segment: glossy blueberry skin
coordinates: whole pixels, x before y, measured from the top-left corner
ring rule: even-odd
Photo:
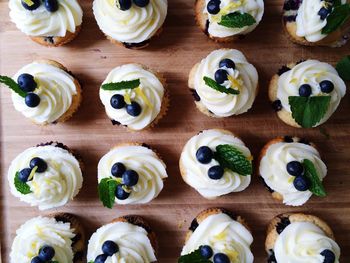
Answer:
[[[227,79],[228,81],[228,74],[226,70],[220,69],[215,72],[215,81],[219,84],[223,84]]]
[[[302,84],[299,88],[299,95],[302,97],[309,97],[311,95],[312,91],[312,89],[310,85],[308,84]]]
[[[17,82],[19,86],[21,89],[22,90],[26,92],[32,92],[36,89],[37,85],[37,84],[35,81],[33,76],[29,74],[25,73],[23,73],[17,78]]]
[[[106,260],[108,256],[104,254],[102,254],[100,255],[95,258],[94,263],[104,263]]]
[[[331,10],[324,7],[323,7],[319,10],[318,14],[322,20],[325,20],[331,11]]]
[[[336,259],[335,256],[334,252],[328,249],[323,250],[320,254],[323,256],[324,256],[324,260],[323,263],[334,263]]]
[[[293,183],[294,187],[299,191],[305,191],[309,189],[309,182],[307,178],[303,176],[298,176],[294,179]]]
[[[57,0],[45,0],[44,2],[46,10],[50,12],[55,12],[59,9],[59,5]]]
[[[139,177],[139,176],[136,171],[132,170],[126,170],[122,177],[123,178],[123,182],[126,186],[130,187],[134,186],[138,183]]]
[[[41,260],[43,261],[47,261],[51,260],[54,256],[55,255],[55,251],[53,247],[49,246],[42,246],[44,247],[40,248],[39,253],[38,255]]]
[[[200,247],[200,253],[204,258],[209,259],[213,256],[213,251],[211,247],[207,245],[204,245]]]
[[[106,255],[111,256],[119,251],[118,245],[115,242],[108,240],[104,242],[102,246],[102,252]]]
[[[18,177],[21,182],[25,183],[27,182],[29,177],[32,170],[33,169],[27,168],[22,169],[19,173],[19,177]]]
[[[119,2],[119,4],[120,10],[125,11],[130,9],[132,5],[132,1],[130,0],[118,0]]]
[[[224,59],[220,61],[219,66],[221,68],[225,67],[228,68],[235,69],[236,66],[234,62],[230,59]]]
[[[118,185],[115,193],[116,198],[120,200],[126,200],[130,195],[131,194],[125,191],[124,190],[122,186],[124,185]]]
[[[226,254],[222,253],[218,253],[214,255],[214,261],[212,262],[217,263],[230,263],[230,259],[229,258]]]
[[[134,4],[139,7],[146,7],[149,3],[151,1],[147,0],[133,0]]]
[[[196,158],[199,162],[203,164],[207,164],[210,163],[213,157],[213,153],[211,149],[209,147],[205,146],[201,146],[197,151],[196,154]]]
[[[32,0],[32,1],[34,4],[30,6],[29,6],[23,1],[21,1],[23,7],[28,10],[31,11],[37,9],[41,4],[41,0]]]
[[[25,97],[25,103],[28,107],[33,108],[37,107],[40,103],[40,98],[37,94],[33,93],[27,93],[27,95]]]
[[[207,5],[207,10],[209,14],[214,14],[214,15],[219,13],[220,11],[220,5],[221,1],[219,0],[210,0]]]
[[[122,163],[118,162],[114,164],[111,169],[111,174],[115,177],[122,177],[125,171],[126,171],[126,167]]]
[[[111,97],[110,102],[111,106],[115,109],[120,109],[124,108],[126,104],[123,96],[119,94],[116,94]]]
[[[39,258],[41,257],[37,256],[33,258],[32,257],[31,263],[45,263]]]
[[[292,161],[288,163],[286,167],[288,173],[293,176],[299,176],[303,175],[304,171],[303,165],[300,162],[296,161]]]
[[[36,171],[38,173],[42,173],[46,171],[47,169],[47,163],[42,159],[38,157],[33,158],[30,162],[30,168],[32,169],[36,166],[38,167]]]
[[[214,180],[218,180],[222,178],[224,174],[224,170],[221,166],[217,165],[212,167],[208,170],[208,174],[209,178]]]
[[[131,102],[131,104],[129,104],[126,106],[126,110],[128,114],[134,117],[136,117],[140,115],[142,110],[141,106],[136,102]]]
[[[332,82],[328,80],[323,80],[325,81],[320,82],[320,87],[322,92],[325,93],[330,93],[334,90],[334,86],[333,82]]]

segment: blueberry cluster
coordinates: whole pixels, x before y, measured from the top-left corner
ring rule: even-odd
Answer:
[[[124,164],[117,162],[112,166],[111,171],[112,176],[119,178],[122,178],[123,183],[118,185],[115,194],[116,198],[120,200],[125,200],[129,197],[130,193],[126,191],[125,192],[125,187],[130,187],[134,186],[138,183],[139,177],[138,173],[136,171],[132,170],[127,170]]]
[[[104,253],[99,255],[95,258],[94,263],[104,263],[108,257],[113,255],[116,253],[118,253],[119,249],[118,245],[115,242],[108,240],[104,242],[102,246],[102,252]]]
[[[196,158],[198,161],[199,162],[203,164],[207,164],[210,163],[214,156],[214,154],[210,148],[206,146],[202,146],[197,150],[196,154]],[[218,180],[222,178],[224,174],[224,169],[219,165],[215,165],[217,166],[212,166],[208,171],[208,176],[209,178],[214,180]]]
[[[325,20],[330,13],[331,13],[333,6],[333,0],[326,0],[324,5],[319,11],[318,14],[320,16],[321,20]]]
[[[335,256],[334,252],[328,249],[323,250],[320,254],[323,256],[324,256],[324,260],[323,263],[334,263],[336,259]]]
[[[20,171],[19,174],[19,180],[24,183],[26,183],[28,180],[33,168],[36,167],[37,167],[36,173],[42,173],[46,171],[47,169],[47,163],[42,159],[38,157],[35,157],[30,161],[29,168],[25,168]]]
[[[134,117],[140,116],[142,109],[141,107],[137,102],[133,101],[129,104],[126,104],[126,103],[123,96],[119,94],[116,94],[112,96],[110,102],[111,106],[115,109],[121,109],[125,107],[128,114]]]
[[[123,11],[129,10],[131,8],[132,4],[132,0],[118,0],[119,6],[119,8]],[[141,7],[146,7],[149,3],[151,1],[147,0],[133,0],[133,3],[137,6],[143,8]]]
[[[40,97],[36,94],[33,91],[37,88],[37,84],[35,81],[33,76],[29,74],[25,73],[23,74],[22,74],[18,77],[17,82],[21,90],[25,91],[27,94],[25,97],[25,104],[29,107],[33,108],[38,106],[40,103]]]
[[[219,62],[219,68],[215,73],[215,81],[219,84],[223,84],[227,79],[228,81],[228,75],[229,73],[224,69],[223,68],[231,69],[235,69],[236,67],[235,63],[230,59],[224,59]]]
[[[230,263],[230,259],[229,258],[226,254],[222,253],[216,253],[215,256],[211,247],[207,245],[204,245],[200,247],[200,252],[201,256],[207,259],[211,259],[209,258],[213,257],[213,263]],[[213,256],[214,254],[214,258]]]
[[[220,11],[220,7],[221,1],[219,0],[210,0],[207,5],[207,10],[209,14],[213,14],[214,15],[219,13]]]
[[[55,251],[53,247],[46,245],[42,247],[41,247],[39,251],[38,256],[35,256],[33,259],[32,257],[31,263],[46,263],[52,260],[55,254]]]
[[[323,93],[327,93],[327,94],[331,93],[334,89],[334,84],[329,80],[324,80],[319,83],[320,88]],[[312,92],[312,89],[310,85],[308,84],[302,84],[299,88],[299,95],[303,97],[307,97],[311,96]]]
[[[59,8],[58,0],[43,0],[44,4],[45,7],[47,11],[52,12],[56,12]],[[28,1],[25,1],[21,0],[22,4],[25,9],[32,11],[36,9],[42,4],[42,0],[29,0],[34,4],[28,5]]]
[[[292,161],[288,163],[286,167],[287,171],[290,175],[295,176],[295,178],[293,182],[295,188],[299,191],[305,191],[309,189],[310,185],[310,184],[309,180],[305,177],[304,172],[304,168],[302,164],[300,162],[296,161]]]

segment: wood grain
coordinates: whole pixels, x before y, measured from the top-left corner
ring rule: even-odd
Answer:
[[[280,121],[270,107],[267,96],[267,85],[270,77],[285,63],[310,58],[320,59],[333,64],[349,52],[349,45],[340,49],[299,47],[289,42],[283,33],[280,16],[282,1],[266,0],[266,11],[262,22],[254,32],[241,42],[222,45],[211,42],[194,23],[192,0],[170,0],[168,17],[162,35],[145,50],[134,51],[114,46],[107,41],[99,30],[92,14],[90,0],[81,0],[85,12],[82,32],[72,43],[64,47],[52,49],[38,46],[16,29],[9,19],[7,1],[0,0],[0,74],[13,75],[20,67],[38,58],[49,58],[61,62],[76,74],[83,86],[83,103],[77,114],[68,123],[45,127],[35,126],[14,110],[10,97],[10,92],[6,89],[1,90],[1,193],[1,237],[3,262],[7,263],[9,250],[17,228],[29,218],[42,214],[35,208],[31,208],[10,195],[6,175],[9,164],[14,157],[26,148],[41,142],[55,140],[63,142],[81,154],[86,166],[83,189],[73,202],[61,209],[54,210],[74,213],[80,216],[87,229],[89,236],[98,226],[124,214],[138,214],[148,218],[159,238],[161,263],[175,263],[180,252],[186,231],[193,217],[203,209],[213,206],[222,206],[244,216],[253,230],[254,238],[253,251],[257,262],[266,262],[264,248],[265,230],[269,221],[279,213],[298,211],[312,213],[323,218],[332,226],[342,250],[342,262],[350,262],[350,124],[349,120],[350,106],[348,94],[342,101],[340,108],[327,123],[320,128],[310,130],[288,127]],[[255,176],[249,188],[241,193],[231,194],[213,201],[205,200],[182,181],[178,167],[178,160],[183,146],[190,137],[201,130],[215,127],[227,129],[239,135],[251,149],[256,158],[263,144],[272,138],[289,134],[307,138],[315,142],[322,150],[329,169],[325,184],[329,196],[322,199],[314,197],[303,207],[293,208],[276,203]],[[212,119],[199,113],[187,88],[187,77],[192,66],[213,50],[222,47],[236,48],[242,50],[259,71],[261,89],[253,109],[242,116],[224,119]],[[162,72],[168,80],[171,98],[169,114],[151,131],[132,133],[123,128],[111,125],[98,98],[99,85],[113,67],[130,62],[140,62]],[[147,205],[119,206],[111,210],[103,208],[98,200],[96,188],[97,182],[96,168],[99,158],[115,144],[126,141],[144,142],[153,146],[164,158],[170,176],[160,197]]]

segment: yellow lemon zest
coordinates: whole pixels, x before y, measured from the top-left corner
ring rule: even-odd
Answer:
[[[115,2],[115,0],[109,0],[110,5],[113,6],[114,6]]]
[[[226,6],[222,8],[221,9],[219,13],[215,15],[212,15],[212,21],[215,22],[220,22],[222,18],[222,16],[224,16],[232,12],[233,9],[237,9],[239,7],[243,5],[244,1],[240,0],[242,1],[238,1],[230,3]]]
[[[142,98],[145,102],[148,107],[152,109],[153,109],[153,105],[152,104],[146,96],[143,91],[140,87],[139,87],[135,89],[136,94]]]
[[[310,79],[306,78],[304,80],[305,83],[309,82],[309,80]]]
[[[53,167],[55,170],[59,170],[60,166],[60,164],[53,160],[51,160],[50,165],[53,166]]]
[[[233,78],[232,76],[228,75],[228,78],[230,82],[231,82],[233,86],[237,88],[239,91],[242,87],[242,80]]]
[[[33,180],[31,187],[32,185],[34,195],[36,195],[37,196],[40,190],[40,188],[38,184],[34,181]]]
[[[125,192],[130,193],[131,193],[131,188],[130,190],[127,186],[123,185],[122,188]]]
[[[293,84],[297,84],[298,80],[297,78],[294,78],[290,80],[290,83]]]
[[[320,71],[322,72],[314,73],[313,76],[317,78],[321,77],[325,75],[325,72],[324,71]]]
[[[124,95],[124,99],[126,103],[127,104],[131,104],[131,100],[130,95],[127,90],[126,93]]]
[[[28,181],[32,179],[34,176],[34,175],[36,172],[38,168],[38,166],[35,166],[31,171],[31,172],[28,178]]]
[[[292,183],[294,181],[294,177],[292,176],[288,179],[288,183]]]
[[[231,249],[224,249],[223,252],[229,257],[231,262],[235,263],[239,263],[238,262],[239,253],[235,250]]]
[[[227,236],[226,231],[225,233],[224,231],[214,236],[215,239],[219,241],[225,240]]]
[[[30,6],[34,5],[34,2],[31,0],[23,0],[23,1],[26,5]]]

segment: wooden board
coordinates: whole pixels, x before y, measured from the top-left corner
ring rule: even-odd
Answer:
[[[327,220],[334,230],[342,251],[342,262],[350,262],[350,120],[350,97],[346,95],[334,116],[321,128],[305,130],[288,127],[279,120],[270,107],[267,96],[267,85],[270,77],[285,63],[310,58],[320,59],[333,64],[349,52],[349,46],[338,49],[301,47],[291,44],[283,34],[280,16],[282,0],[266,0],[266,11],[262,22],[253,33],[241,42],[222,45],[208,40],[195,24],[193,13],[193,0],[169,0],[169,13],[163,34],[146,50],[134,51],[114,46],[107,41],[99,30],[91,11],[92,1],[83,0],[84,16],[83,30],[77,39],[66,47],[51,49],[37,45],[16,29],[9,19],[7,1],[0,0],[0,74],[13,75],[19,68],[37,58],[48,58],[60,61],[76,74],[83,86],[83,103],[77,114],[68,123],[45,127],[35,126],[14,110],[10,97],[10,92],[6,89],[1,90],[1,214],[1,236],[3,261],[8,263],[8,253],[17,228],[29,218],[43,214],[10,195],[6,177],[9,164],[14,157],[26,148],[39,143],[54,140],[63,142],[81,154],[86,166],[83,188],[75,200],[65,207],[50,212],[63,211],[71,212],[80,216],[87,229],[89,235],[99,226],[118,216],[128,214],[139,214],[145,216],[158,234],[160,246],[159,263],[174,263],[179,255],[186,231],[193,217],[203,209],[213,206],[222,206],[244,216],[253,230],[254,239],[253,250],[257,262],[266,262],[264,247],[265,231],[268,221],[281,212],[299,211],[310,212]],[[314,197],[303,207],[295,208],[287,207],[274,201],[255,175],[250,186],[244,192],[228,195],[213,201],[206,200],[183,182],[179,174],[178,161],[183,146],[190,137],[201,130],[216,127],[228,129],[241,136],[256,157],[264,143],[272,138],[289,134],[305,137],[317,143],[330,170],[324,183],[329,195],[322,199]],[[234,118],[212,119],[199,113],[187,88],[187,77],[192,66],[213,50],[222,47],[236,48],[242,50],[259,71],[261,89],[253,108],[249,113]],[[113,67],[130,62],[140,62],[164,73],[168,81],[171,97],[171,105],[168,115],[151,131],[132,133],[121,127],[114,127],[107,118],[98,97],[99,85]],[[115,144],[127,141],[135,141],[148,143],[160,152],[168,167],[169,177],[159,198],[147,205],[119,206],[111,210],[103,208],[98,200],[96,188],[97,184],[96,168],[99,158]]]

